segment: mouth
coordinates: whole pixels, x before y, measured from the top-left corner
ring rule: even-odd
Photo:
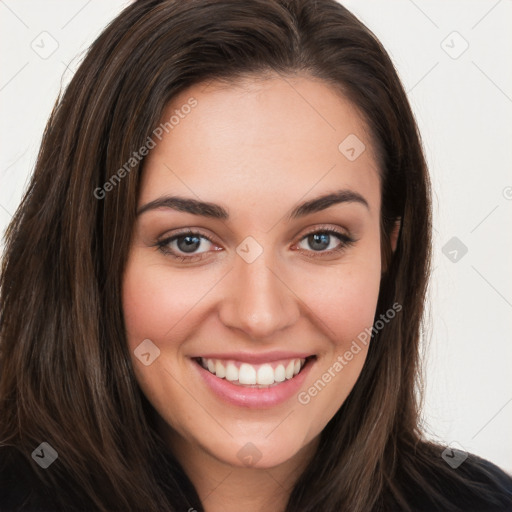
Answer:
[[[300,391],[307,384],[309,374],[314,368],[318,356],[313,354],[284,351],[274,351],[263,353],[244,353],[238,352],[201,354],[190,356],[191,364],[208,393],[225,404],[246,409],[269,409],[279,406],[286,406]]]
[[[276,387],[294,379],[300,374],[316,359],[316,355],[311,355],[304,358],[289,358],[267,362],[260,364],[254,364],[234,359],[225,359],[202,357],[196,357],[192,359],[202,368],[219,379],[227,381],[233,385],[248,388],[262,389]]]

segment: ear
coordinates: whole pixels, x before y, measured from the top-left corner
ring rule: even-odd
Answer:
[[[390,243],[393,254],[394,253],[396,249],[399,234],[401,225],[401,218],[400,218],[396,220],[396,221],[392,231],[390,235]]]
[[[381,248],[381,252],[382,264],[381,273],[383,277],[386,273],[391,262],[392,258],[397,246],[399,234],[401,226],[401,220],[399,217],[395,222],[389,234],[386,232],[382,231]]]

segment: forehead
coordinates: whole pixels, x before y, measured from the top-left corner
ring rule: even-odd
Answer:
[[[285,200],[282,193],[284,189],[292,200],[297,200],[307,194],[345,186],[362,190],[373,189],[374,201],[380,201],[379,188],[379,170],[366,124],[355,106],[331,86],[320,80],[307,77],[273,77],[269,78],[246,79],[232,83],[213,82],[196,84],[181,92],[169,102],[160,120],[163,125],[173,117],[173,122],[146,160],[142,192],[147,200],[152,199],[165,184],[182,189],[184,185],[199,195],[205,196],[212,192],[237,194],[241,190],[254,191],[255,201],[258,192],[267,189],[267,197]]]

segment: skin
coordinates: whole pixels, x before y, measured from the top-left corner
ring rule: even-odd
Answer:
[[[214,219],[162,207],[138,215],[124,278],[123,305],[129,346],[137,381],[153,407],[160,430],[194,484],[207,512],[284,510],[292,486],[315,451],[321,431],[346,399],[361,371],[368,350],[365,346],[306,406],[298,402],[296,395],[277,407],[256,410],[232,405],[220,399],[197,376],[191,356],[207,352],[264,352],[278,349],[314,353],[317,358],[301,390],[307,390],[348,350],[358,334],[373,325],[382,271],[379,222],[381,196],[377,164],[365,124],[353,105],[326,84],[306,76],[287,78],[273,76],[265,80],[237,82],[228,86],[215,83],[195,85],[174,97],[161,119],[166,120],[192,96],[198,105],[152,149],[146,160],[140,190],[139,207],[167,194],[219,204],[229,211],[229,220]],[[194,262],[178,261],[155,245],[183,228],[193,228],[212,238],[213,244],[204,239],[195,253],[203,253],[204,259]],[[340,189],[349,189],[363,195],[369,206],[354,202],[342,203],[291,221],[286,215],[300,203]],[[308,241],[309,230],[336,229],[357,241],[335,253],[341,241],[331,235],[329,247],[316,252]],[[367,148],[355,161],[348,160],[337,147],[349,134],[356,134]],[[249,235],[263,248],[263,253],[250,264],[236,253],[237,246]],[[147,338],[159,348],[160,356],[147,367],[132,352]],[[256,446],[262,458],[248,468],[236,454],[249,442]],[[188,256],[174,242],[168,246],[178,254]],[[398,227],[392,239],[393,251]]]

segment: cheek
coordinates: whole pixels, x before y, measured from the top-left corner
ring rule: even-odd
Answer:
[[[173,338],[179,337],[180,329],[186,324],[185,320],[187,316],[215,284],[219,279],[205,273],[199,277],[191,278],[187,272],[169,272],[166,267],[145,260],[144,256],[134,255],[129,260],[124,277],[123,290],[123,308],[129,343],[132,346],[147,338],[161,341],[168,338],[172,334]]]
[[[334,271],[332,267],[318,268],[313,271],[301,273],[301,280],[297,279],[297,295],[304,298],[304,302],[318,320],[318,325],[337,350],[342,350],[366,328],[373,325],[380,287],[381,271],[380,257],[378,252],[369,251],[365,253],[352,254]]]
[[[330,270],[324,274],[318,271],[308,277],[307,281],[302,281],[304,294],[307,288],[316,291],[308,293],[307,306],[318,320],[316,324],[330,342],[324,345],[325,351],[318,360],[318,366],[307,385],[302,389],[297,398],[300,406],[310,418],[309,434],[308,439],[319,433],[342,405],[358,379],[365,362],[379,294],[381,271],[380,260],[371,256],[366,260],[359,255],[358,259],[341,266],[335,274]]]

